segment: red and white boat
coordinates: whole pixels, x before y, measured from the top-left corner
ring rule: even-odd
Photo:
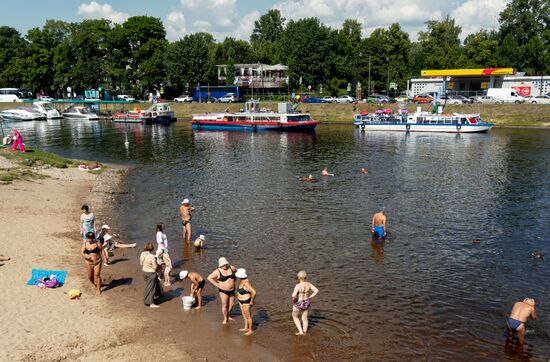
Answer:
[[[134,108],[132,111],[118,113],[113,116],[113,122],[124,123],[146,123],[148,124],[153,123],[168,124],[176,119],[172,110],[171,112],[170,106],[166,103],[157,103],[154,104],[146,110],[142,110],[138,108]]]
[[[278,113],[265,108],[260,108],[259,101],[251,100],[245,103],[245,110],[235,113],[226,112],[220,113],[205,113],[194,116],[192,120],[192,128],[202,130],[254,130],[303,131],[313,131],[320,121],[311,119],[310,114],[295,111],[296,106],[293,106],[289,103],[279,103]]]

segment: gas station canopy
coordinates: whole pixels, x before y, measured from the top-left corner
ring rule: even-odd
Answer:
[[[488,68],[484,69],[456,69],[434,70],[421,70],[421,77],[474,77],[478,76],[483,77],[499,75],[514,75],[515,73],[513,68]]]

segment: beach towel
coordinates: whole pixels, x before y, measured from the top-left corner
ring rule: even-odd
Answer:
[[[55,276],[55,278],[57,281],[57,286],[63,286],[67,273],[66,271],[54,270],[50,270],[32,269],[31,278],[27,281],[26,285],[36,285],[43,282],[43,278]]]

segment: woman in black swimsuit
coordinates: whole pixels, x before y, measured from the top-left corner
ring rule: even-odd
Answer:
[[[247,277],[246,269],[239,268],[236,273],[236,277],[240,279],[240,283],[239,287],[237,291],[237,296],[243,316],[244,322],[244,327],[239,331],[245,332],[244,335],[250,335],[253,333],[252,326],[251,307],[253,306],[256,295],[256,290],[252,286],[250,282]]]
[[[92,288],[96,288],[96,294],[101,294],[101,279],[100,275],[102,263],[102,254],[103,248],[101,244],[95,240],[95,236],[93,232],[87,232],[86,235],[86,239],[85,243],[81,246],[80,254],[85,260],[87,265],[88,273],[88,278],[92,284]]]
[[[234,320],[230,316],[230,314],[234,304],[235,284],[235,276],[236,268],[230,265],[224,257],[220,257],[219,260],[219,267],[208,276],[208,280],[215,286],[218,288],[221,302],[222,304],[222,312],[224,319],[222,323],[225,324],[230,320]]]

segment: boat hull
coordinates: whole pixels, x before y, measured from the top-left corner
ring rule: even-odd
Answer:
[[[192,120],[192,129],[213,130],[236,130],[259,131],[269,130],[278,131],[289,131],[310,132],[314,131],[319,121],[297,122],[284,122],[280,123],[272,122],[231,122],[203,120]]]
[[[435,124],[410,124],[402,123],[388,124],[364,123],[355,125],[363,131],[382,131],[405,132],[428,132],[451,133],[481,133],[486,132],[492,128],[493,124],[484,123],[476,124],[469,124],[457,125],[443,124],[439,125]]]
[[[99,120],[99,117],[96,115],[91,115],[75,114],[71,114],[63,113],[62,115],[64,119],[73,120]]]

